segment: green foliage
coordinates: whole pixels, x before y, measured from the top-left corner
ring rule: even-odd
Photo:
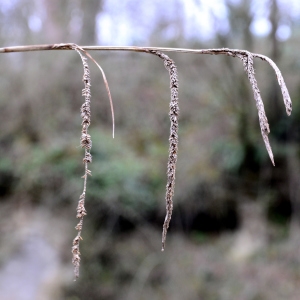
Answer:
[[[88,197],[92,203],[104,201],[108,205],[116,204],[121,210],[128,208],[132,209],[137,212],[146,213],[154,209],[157,204],[157,190],[164,186],[162,178],[156,173],[150,170],[152,163],[150,159],[146,159],[137,155],[121,136],[117,136],[113,141],[110,135],[94,131],[93,135],[93,141],[92,156],[93,154],[92,175],[88,184]]]
[[[233,172],[237,172],[241,166],[245,158],[245,154],[244,149],[242,144],[237,141],[233,141],[222,139],[220,139],[215,143],[215,147],[213,151],[215,152],[215,155],[219,157],[221,162],[220,165],[224,170],[225,171]]]

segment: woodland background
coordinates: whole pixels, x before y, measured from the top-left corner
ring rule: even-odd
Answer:
[[[272,166],[261,137],[256,108],[248,79],[239,60],[231,57],[168,53],[178,66],[180,113],[179,152],[174,203],[174,212],[169,230],[165,253],[161,252],[161,234],[165,211],[164,200],[169,129],[168,108],[170,96],[168,74],[159,58],[145,54],[117,52],[91,52],[104,69],[111,89],[116,114],[116,136],[112,140],[109,102],[99,70],[91,64],[92,100],[92,122],[91,126],[93,162],[90,166],[93,176],[89,178],[83,234],[81,272],[80,279],[74,283],[71,259],[71,244],[75,234],[77,201],[83,186],[83,151],[79,146],[81,123],[79,110],[82,103],[82,67],[80,59],[74,51],[53,51],[0,54],[0,281],[1,299],[66,299],[70,300],[85,299],[239,299],[243,300],[276,299],[298,299],[300,274],[300,150],[299,146],[300,108],[300,9],[297,1],[229,1],[177,1],[47,0],[0,0],[0,46],[71,42],[81,45],[126,45],[192,48],[211,48],[224,47],[244,49],[269,56],[277,63],[283,74],[293,102],[293,114],[287,118],[274,72],[267,63],[255,60],[255,68],[271,130],[270,139],[277,167]]]

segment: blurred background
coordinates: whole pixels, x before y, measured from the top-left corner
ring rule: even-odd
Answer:
[[[93,162],[90,166],[93,176],[89,178],[86,202],[87,215],[84,220],[80,278],[74,283],[71,259],[71,245],[76,233],[76,206],[83,187],[83,151],[79,146],[81,128],[80,107],[84,100],[81,95],[83,70],[78,54],[72,51],[52,51],[0,54],[0,101],[0,296],[1,300],[113,299],[239,299],[243,300],[276,299],[299,299],[300,261],[300,149],[299,145],[300,107],[300,2],[296,0],[210,0],[143,0],[89,0],[0,0],[0,46],[72,42],[82,45],[126,45],[194,48],[198,49],[224,47],[244,49],[269,56],[277,63],[283,74],[293,102],[292,116],[287,117],[275,74],[266,62],[255,60],[256,74],[271,129],[270,140],[274,152],[276,167],[272,166],[261,136],[255,104],[248,79],[239,60],[231,57],[168,53],[178,66],[180,87],[179,153],[173,215],[169,230],[165,253],[161,252],[161,234],[165,213],[165,191],[169,128],[168,108],[170,96],[168,75],[161,60],[154,56],[139,53],[109,52],[91,52],[105,70],[114,102],[116,121],[116,134],[113,140],[109,103],[100,71],[91,62],[92,120],[91,128]]]

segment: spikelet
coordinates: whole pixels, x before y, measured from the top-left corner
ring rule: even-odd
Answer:
[[[286,112],[288,116],[290,116],[292,111],[292,102],[289,93],[282,75],[279,69],[275,63],[268,57],[260,54],[253,54],[253,57],[257,57],[263,60],[268,62],[274,70],[278,81],[279,86],[280,86],[283,97],[283,100],[286,108]]]
[[[267,117],[265,111],[263,102],[261,97],[256,78],[255,77],[255,73],[253,65],[253,55],[249,52],[245,53],[247,54],[235,54],[235,57],[236,56],[242,60],[244,67],[244,69],[248,76],[252,89],[258,112],[259,122],[263,139],[268,153],[273,165],[275,166],[273,153],[272,152],[271,146],[268,137],[269,132],[270,134],[270,130]]]
[[[171,218],[173,209],[173,199],[175,184],[175,179],[176,167],[178,148],[178,117],[179,113],[178,96],[178,81],[177,68],[172,60],[166,55],[158,51],[153,50],[149,52],[154,54],[163,59],[165,68],[169,71],[170,81],[171,99],[169,107],[169,115],[171,124],[170,128],[169,145],[169,153],[167,167],[167,180],[165,200],[166,200],[166,213],[165,220],[163,225],[162,242],[162,251],[164,251],[167,232]]]

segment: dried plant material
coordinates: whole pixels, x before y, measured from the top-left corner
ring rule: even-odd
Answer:
[[[95,63],[100,70],[103,78],[104,83],[106,88],[110,103],[110,106],[112,118],[112,135],[114,139],[115,127],[115,123],[114,112],[113,103],[110,90],[109,87],[108,82],[106,78],[105,74],[102,68],[92,56],[85,50],[83,48],[76,45],[73,45],[75,50],[76,49],[77,49],[81,51]]]
[[[104,71],[100,65],[97,62],[84,48],[73,43],[59,43],[61,44],[45,45],[41,45],[37,48],[40,50],[42,49],[46,50],[76,50],[81,55],[80,51],[82,52],[93,61],[100,70],[102,75],[103,79],[108,95],[110,103],[110,106],[112,118],[112,125],[113,129],[112,130],[112,135],[114,139],[115,126],[115,122],[114,113],[113,103],[107,79],[106,78]],[[2,48],[0,48],[0,53],[2,53]],[[23,50],[26,51],[31,51],[29,50]],[[7,49],[6,51],[3,52],[7,52]]]
[[[72,262],[74,266],[74,270],[75,280],[79,277],[80,257],[79,244],[82,239],[81,234],[83,222],[83,217],[87,214],[84,206],[86,193],[87,179],[88,175],[91,175],[91,172],[88,168],[88,164],[92,162],[92,156],[90,153],[92,146],[92,142],[91,137],[88,133],[88,128],[90,124],[91,120],[91,115],[90,100],[91,96],[90,89],[91,84],[90,81],[90,72],[89,67],[87,63],[87,58],[81,53],[79,49],[75,46],[74,48],[80,56],[82,60],[84,71],[83,80],[84,84],[84,88],[82,91],[82,95],[85,99],[85,101],[81,107],[82,129],[81,137],[80,142],[81,147],[85,149],[85,154],[83,160],[85,166],[84,183],[83,192],[80,197],[77,208],[77,213],[76,217],[80,219],[78,224],[75,227],[78,232],[76,236],[73,241],[72,251],[73,255]]]
[[[91,96],[90,87],[91,86],[90,79],[90,72],[86,57],[82,53],[82,52],[87,56],[97,65],[100,70],[102,74],[103,78],[109,97],[112,116],[113,126],[113,138],[114,136],[114,113],[113,104],[110,91],[106,77],[104,72],[100,65],[97,63],[89,53],[76,44],[60,44],[61,47],[66,48],[70,47],[74,50],[80,55],[82,62],[84,71],[83,80],[84,84],[84,88],[82,91],[82,95],[85,99],[85,101],[81,107],[82,129],[81,137],[80,142],[81,147],[85,149],[85,154],[83,160],[85,167],[85,173],[82,177],[84,180],[84,185],[83,192],[80,197],[77,208],[77,213],[76,217],[80,219],[78,223],[75,228],[78,232],[77,235],[73,241],[73,245],[72,250],[73,255],[72,262],[74,266],[74,270],[75,280],[79,277],[80,257],[79,244],[82,239],[81,234],[83,222],[83,217],[87,214],[84,206],[86,193],[87,179],[88,175],[91,175],[91,172],[88,168],[88,164],[92,162],[92,156],[90,152],[92,146],[92,142],[91,137],[88,133],[88,127],[90,126],[91,118],[91,113],[90,100]]]
[[[292,111],[292,104],[290,96],[284,80],[282,75],[279,69],[275,63],[268,57],[263,55],[257,54],[253,54],[254,57],[257,57],[263,60],[268,62],[274,70],[280,87],[282,92],[284,103],[286,108],[286,112],[288,116],[290,116]]]
[[[169,115],[171,124],[170,128],[169,145],[169,153],[167,167],[167,177],[166,194],[165,198],[166,202],[166,215],[165,220],[163,225],[162,242],[162,251],[164,251],[167,232],[171,218],[173,209],[173,199],[175,183],[176,164],[177,160],[178,144],[178,117],[179,113],[178,96],[178,83],[177,68],[172,60],[168,56],[161,52],[152,50],[150,53],[154,54],[163,59],[165,68],[169,71],[170,79],[171,101],[170,100],[169,110],[170,108]]]
[[[241,54],[236,54],[236,56],[240,58],[243,62],[244,68],[248,75],[248,78],[250,82],[253,91],[255,102],[256,100],[256,105],[258,112],[259,120],[261,131],[262,136],[268,153],[273,165],[275,166],[274,159],[271,147],[269,142],[268,135],[270,132],[270,130],[264,107],[264,106],[257,83],[257,81],[255,77],[255,73],[253,65],[253,56],[250,52],[245,55]]]
[[[170,127],[169,148],[168,164],[167,169],[166,202],[166,217],[163,225],[162,242],[162,251],[164,251],[167,232],[171,219],[173,208],[173,199],[175,183],[175,177],[178,147],[178,117],[179,113],[178,100],[178,86],[177,69],[173,61],[161,51],[170,51],[180,53],[209,54],[212,55],[226,55],[240,58],[243,62],[244,68],[248,75],[249,80],[251,84],[258,111],[259,120],[262,136],[273,165],[275,165],[272,150],[268,139],[268,135],[270,131],[262,100],[255,76],[253,65],[253,57],[257,57],[268,62],[275,71],[282,94],[286,109],[287,114],[290,115],[292,110],[292,103],[285,83],[280,71],[274,62],[269,58],[263,55],[251,53],[245,50],[224,48],[216,49],[193,49],[173,48],[122,46],[80,46],[70,43],[63,43],[59,44],[34,45],[24,46],[17,46],[0,48],[0,53],[52,50],[76,50],[79,54],[82,60],[84,71],[83,81],[85,86],[81,94],[85,97],[85,101],[81,108],[82,126],[82,132],[80,141],[81,147],[85,149],[85,154],[83,160],[85,167],[83,191],[79,199],[77,209],[77,217],[79,221],[75,228],[79,232],[74,240],[72,249],[75,278],[79,278],[80,257],[79,244],[82,239],[81,234],[83,223],[83,217],[87,214],[84,206],[85,202],[87,178],[91,173],[87,165],[93,161],[90,152],[92,145],[91,137],[88,133],[88,128],[90,124],[91,113],[90,104],[90,73],[86,58],[83,54],[90,58],[98,67],[102,74],[110,102],[113,126],[113,138],[114,136],[114,110],[111,95],[106,77],[102,68],[92,57],[86,50],[115,51],[128,51],[150,53],[156,55],[162,59],[166,68],[169,72],[170,78],[171,100],[169,107],[170,109],[169,113],[171,125]]]

